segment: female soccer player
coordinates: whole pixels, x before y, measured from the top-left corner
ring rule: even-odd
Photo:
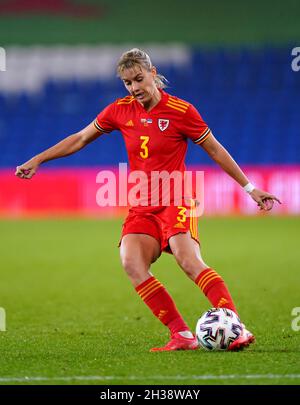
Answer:
[[[16,175],[23,179],[30,179],[36,172],[40,164],[48,161],[75,153],[103,134],[116,130],[121,131],[125,141],[131,170],[143,171],[149,180],[153,171],[185,172],[184,162],[187,146],[187,137],[203,148],[217,164],[245,189],[262,210],[268,210],[272,208],[274,201],[280,202],[275,196],[254,187],[231,156],[216,139],[193,105],[163,91],[165,84],[165,78],[158,74],[149,57],[144,51],[135,48],[121,55],[117,68],[118,74],[130,95],[117,100],[105,108],[87,127],[76,133],[67,137],[57,144],[37,155],[16,169]],[[233,300],[221,276],[206,264],[201,257],[197,235],[197,222],[193,215],[194,205],[189,206],[184,202],[177,206],[171,198],[169,205],[158,204],[151,206],[151,190],[147,197],[147,206],[132,206],[123,226],[120,247],[120,252],[122,264],[137,293],[158,319],[170,329],[171,339],[165,346],[151,349],[155,351],[192,350],[198,347],[197,340],[183,319],[170,295],[165,288],[150,272],[150,265],[157,260],[163,250],[171,252],[179,265],[189,278],[195,282],[207,297],[213,307],[225,307],[237,313]],[[229,350],[236,350],[244,348],[254,341],[254,336],[244,327],[243,334],[229,346]]]

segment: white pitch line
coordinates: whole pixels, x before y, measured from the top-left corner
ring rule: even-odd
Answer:
[[[133,381],[146,380],[173,380],[177,381],[190,380],[203,380],[225,380],[246,379],[257,380],[266,379],[270,380],[279,379],[300,379],[300,374],[252,374],[240,375],[232,374],[230,375],[210,375],[170,376],[99,376],[83,376],[39,377],[41,376],[31,377],[26,376],[24,377],[0,377],[0,382],[20,382],[51,381],[99,381],[122,380],[129,380]]]

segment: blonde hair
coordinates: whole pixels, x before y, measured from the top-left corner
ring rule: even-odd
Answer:
[[[126,69],[132,68],[138,65],[144,68],[149,72],[153,66],[150,58],[148,54],[144,51],[137,48],[134,48],[122,54],[121,58],[119,60],[117,67],[117,73],[120,78],[122,72]],[[167,87],[168,80],[164,76],[160,74],[156,74],[154,78],[155,83],[158,88],[162,89]]]

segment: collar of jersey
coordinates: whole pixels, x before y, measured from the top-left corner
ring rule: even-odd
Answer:
[[[149,111],[145,110],[145,109],[137,100],[137,102],[139,106],[145,113],[150,114],[158,108],[166,101],[169,96],[166,92],[161,89],[157,89],[159,90],[161,94],[161,98],[159,102],[150,110]]]

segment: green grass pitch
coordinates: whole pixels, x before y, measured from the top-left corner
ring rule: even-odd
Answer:
[[[292,309],[300,306],[299,237],[300,217],[285,218],[264,215],[254,218],[201,218],[199,226],[203,256],[207,263],[224,277],[236,302],[242,319],[257,338],[256,344],[242,352],[208,352],[201,350],[188,352],[150,353],[150,347],[167,342],[168,332],[153,316],[134,291],[121,268],[117,246],[121,225],[121,220],[48,220],[0,221],[1,255],[0,306],[5,308],[7,316],[7,332],[0,332],[1,365],[0,372],[0,384],[229,384],[300,384],[300,332],[292,329]],[[210,305],[200,291],[181,271],[171,255],[164,254],[152,268],[154,274],[168,289],[189,325],[194,329],[197,319]]]

